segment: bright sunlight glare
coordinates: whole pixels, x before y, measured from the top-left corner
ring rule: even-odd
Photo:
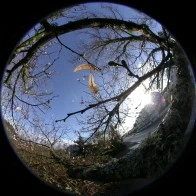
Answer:
[[[151,96],[150,94],[145,94],[143,95],[142,104],[145,105],[152,103]]]
[[[125,133],[130,130],[130,127],[132,127],[137,117],[138,112],[143,108],[146,106],[144,105],[151,104],[152,102],[152,101],[150,93],[147,93],[144,87],[145,86],[140,86],[131,93],[125,102],[126,104],[132,108],[131,113],[132,115],[126,117],[123,125],[123,129],[121,126],[119,129],[120,133]]]
[[[145,89],[141,86],[137,88],[133,94],[135,101],[136,102],[139,104],[141,104],[140,106],[141,108],[148,104],[152,103],[151,96],[149,93],[145,92]]]

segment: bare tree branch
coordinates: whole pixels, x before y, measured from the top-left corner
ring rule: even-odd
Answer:
[[[58,26],[46,31],[43,33],[41,38],[33,45],[31,47],[28,51],[25,57],[21,60],[9,70],[6,70],[7,74],[8,74],[4,82],[9,83],[10,78],[13,72],[21,66],[28,63],[29,61],[32,57],[37,51],[37,50],[47,42],[52,39],[57,35],[61,35],[69,32],[72,31],[72,32],[80,29],[89,28],[109,28],[124,29],[128,30],[132,32],[139,32],[146,36],[146,39],[151,38],[151,40],[155,43],[160,43],[163,47],[165,46],[164,39],[163,39],[159,37],[150,30],[147,25],[141,25],[134,23],[130,21],[129,22],[121,20],[111,19],[99,18],[96,18],[92,19],[85,19],[67,23],[67,24],[60,26]]]
[[[173,63],[173,61],[171,59],[168,63],[167,61],[169,60],[170,54],[168,54],[166,58],[163,60],[162,61],[156,68],[151,71],[150,71],[141,77],[140,76],[137,82],[136,82],[129,88],[125,91],[119,95],[116,96],[99,102],[95,104],[92,104],[85,108],[81,110],[75,112],[69,113],[68,112],[67,117],[63,118],[64,119],[57,120],[54,122],[64,121],[64,122],[70,117],[76,114],[80,113],[82,114],[88,110],[96,107],[103,104],[108,102],[111,101],[116,101],[117,103],[118,104],[114,107],[119,107],[124,100],[144,81],[148,78],[150,77],[164,68],[171,66]],[[113,117],[113,114],[116,110],[116,108],[114,108],[110,114],[112,114]]]

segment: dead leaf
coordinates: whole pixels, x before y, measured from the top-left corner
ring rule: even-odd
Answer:
[[[94,83],[94,78],[92,74],[90,74],[89,77],[89,88],[91,91],[91,92],[96,94],[98,92],[98,88],[95,82]]]
[[[94,65],[90,64],[82,64],[78,66],[74,69],[73,73],[74,72],[75,72],[83,70],[94,70],[98,71],[102,70],[98,67]]]

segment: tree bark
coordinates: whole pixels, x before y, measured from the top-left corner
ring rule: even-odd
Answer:
[[[114,19],[99,18],[87,19],[89,18],[85,19],[84,19],[68,23],[60,26],[56,26],[52,28],[46,29],[41,33],[37,34],[26,41],[17,47],[15,53],[14,51],[14,55],[16,55],[16,51],[20,52],[27,43],[32,43],[34,39],[35,40],[36,40],[35,44],[33,44],[27,52],[26,56],[17,63],[10,69],[5,71],[8,73],[8,74],[4,82],[8,84],[12,75],[13,72],[20,67],[28,63],[33,56],[41,46],[48,42],[57,36],[78,30],[84,29],[87,28],[109,28],[123,30],[127,30],[131,32],[140,32],[144,37],[147,40],[153,43],[159,43],[163,48],[167,48],[168,47],[166,43],[165,44],[165,39],[161,38],[155,34],[149,29],[147,25],[141,24],[141,25],[134,23],[130,21],[126,21]],[[130,37],[131,41],[134,38]]]

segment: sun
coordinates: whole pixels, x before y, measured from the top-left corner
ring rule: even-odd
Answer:
[[[141,104],[140,106],[144,107],[145,105],[153,103],[152,102],[151,95],[147,92],[146,91],[146,90],[141,86],[139,87],[133,92],[133,96],[136,104]]]
[[[145,105],[152,103],[151,95],[149,94],[145,94],[143,95],[142,104]]]
[[[130,111],[129,115],[127,115],[124,119],[123,127],[121,127],[119,128],[121,133],[123,132],[127,132],[131,129],[135,122],[136,117],[137,119],[138,113],[138,112],[142,110],[146,105],[151,104],[152,104],[152,101],[151,96],[149,92],[146,92],[146,89],[143,87],[145,86],[140,86],[134,90],[128,97],[125,101],[124,103]]]

